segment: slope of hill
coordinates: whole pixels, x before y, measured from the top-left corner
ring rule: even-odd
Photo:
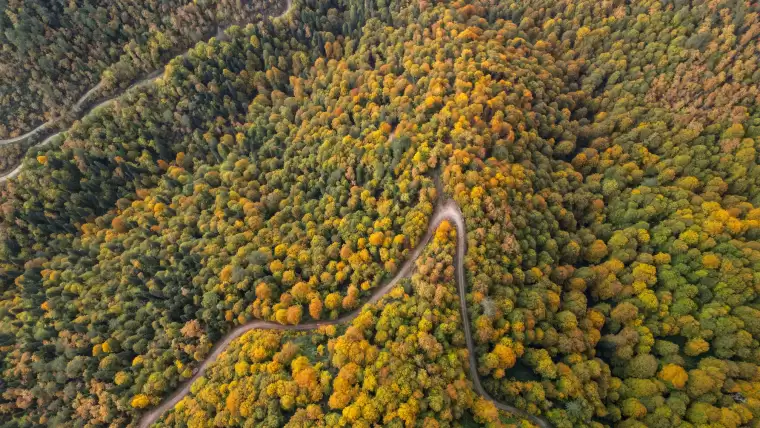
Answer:
[[[177,425],[427,425],[548,423],[554,426],[755,426],[760,420],[760,170],[760,113],[758,108],[760,5],[742,1],[466,1],[428,2],[303,0],[282,18],[228,29],[224,40],[211,39],[170,62],[157,84],[134,90],[75,124],[62,139],[29,154],[20,173],[0,190],[0,343],[3,377],[0,418],[11,426],[105,425],[134,427],[202,365],[211,367],[162,421]],[[419,251],[439,199],[452,199],[463,215],[465,299],[454,299],[452,237],[444,233],[418,262],[415,276],[382,300],[362,306]],[[234,342],[216,361],[206,360],[214,345],[234,329],[258,319],[296,330],[360,312],[350,323],[311,333],[254,331]],[[507,419],[487,397],[535,417]],[[462,324],[468,320],[473,344],[470,353]],[[367,351],[378,359],[366,365]]]

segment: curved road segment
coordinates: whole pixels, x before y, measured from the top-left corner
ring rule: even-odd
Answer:
[[[164,69],[162,68],[151,73],[142,79],[129,86],[121,92],[105,100],[90,108],[81,115],[80,120],[94,111],[109,104],[127,92],[133,89],[146,86],[152,83],[162,75]],[[10,144],[30,138],[42,132],[56,124],[57,119],[53,119],[40,125],[36,128],[22,135],[8,139],[0,140],[0,146]],[[102,87],[103,83],[102,81],[86,93],[72,106],[71,110],[77,110],[95,93]],[[16,176],[20,173],[23,168],[23,156],[18,166],[11,171],[0,177],[0,184]],[[68,130],[64,130],[51,135],[41,142],[30,147],[27,151],[47,145],[51,140]],[[215,37],[220,40],[227,40],[226,30],[232,26],[241,24],[231,24],[223,28],[218,28]],[[271,18],[276,19],[283,17],[290,12],[292,4],[292,0],[287,0],[285,10],[279,15]],[[178,57],[186,58],[193,47]]]
[[[455,262],[456,280],[460,301],[460,308],[469,357],[469,370],[475,391],[493,403],[498,408],[529,420],[541,428],[551,428],[550,424],[544,419],[496,400],[483,388],[477,370],[477,361],[466,302],[466,289],[463,262],[463,258],[466,251],[466,229],[460,207],[452,200],[448,200],[438,205],[425,235],[393,278],[381,287],[374,291],[365,304],[374,304],[402,279],[410,275],[415,262],[441,222],[447,220],[453,223],[457,230],[457,245]],[[329,321],[315,321],[292,326],[257,320],[237,327],[229,332],[213,347],[212,351],[197,369],[192,377],[181,384],[176,391],[167,398],[157,407],[144,415],[140,421],[139,428],[147,428],[158,420],[162,414],[172,407],[188,394],[193,383],[204,374],[208,366],[214,362],[233,340],[254,329],[261,329],[289,331],[307,331],[314,330],[322,326],[334,325],[349,322],[361,313],[362,307],[351,312],[335,320]],[[162,74],[160,69],[132,85],[122,92],[94,106],[84,113],[82,118],[95,110],[110,103],[131,89],[144,86],[153,82]],[[10,139],[0,140],[0,146],[19,141],[37,134],[51,126],[54,121],[43,124],[25,134]],[[100,83],[80,98],[73,108],[78,109],[94,93],[101,87]],[[17,175],[22,170],[23,162],[13,170],[0,178],[0,183]],[[40,143],[29,149],[46,145],[56,137],[66,131],[61,131],[48,137]],[[275,19],[285,15],[291,10],[292,0],[288,0],[285,11]]]
[[[409,276],[417,259],[442,221],[447,220],[453,223],[457,230],[457,242],[455,262],[456,280],[459,296],[461,314],[469,357],[469,370],[475,391],[493,403],[498,408],[529,420],[541,428],[550,428],[551,426],[546,420],[504,403],[498,401],[491,397],[483,387],[477,372],[477,361],[466,302],[466,288],[463,261],[466,250],[466,230],[463,216],[459,207],[452,199],[438,204],[429,224],[427,232],[394,277],[373,292],[365,304],[374,304],[403,278]],[[236,327],[228,333],[213,347],[211,352],[196,370],[192,377],[180,384],[178,388],[157,407],[143,416],[139,424],[139,428],[148,428],[160,418],[162,414],[174,406],[189,393],[192,384],[204,374],[209,365],[213,363],[232,341],[247,332],[255,329],[287,331],[311,331],[323,326],[335,325],[350,322],[362,312],[361,307],[337,319],[329,321],[314,321],[296,325],[283,325],[272,322],[258,320]]]
[[[50,127],[56,123],[58,119],[51,119],[26,133],[12,138],[0,140],[0,146],[1,146],[17,142],[34,136]],[[102,81],[86,92],[71,108],[71,110],[77,110],[95,93],[104,85]]]

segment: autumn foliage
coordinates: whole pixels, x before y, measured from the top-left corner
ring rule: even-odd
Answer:
[[[475,347],[476,368],[489,395],[564,428],[583,426],[756,426],[760,420],[760,208],[759,3],[739,0],[531,1],[452,1],[434,2],[297,0],[286,17],[233,28],[173,59],[155,85],[138,88],[74,124],[58,141],[27,155],[22,172],[0,189],[0,421],[11,426],[130,426],[190,376],[225,332],[256,319],[288,327],[360,311],[352,323],[308,334],[255,332],[237,341],[165,421],[179,425],[416,425],[496,424],[508,422],[472,390],[453,275],[453,224],[443,222],[411,276],[377,305],[363,306],[368,296],[401,267],[419,243],[439,199],[453,198],[466,220],[465,296]],[[58,22],[28,13],[33,2],[15,1],[2,17],[8,66],[6,134],[39,123],[51,100],[69,101],[85,87],[74,82],[60,90],[45,82],[92,81],[118,57],[146,66],[165,58],[163,27],[181,25],[194,43],[206,22],[228,17],[212,13],[159,19],[153,2],[134,2],[120,17],[143,16],[132,31],[148,34],[123,54],[120,34],[89,55],[77,48],[111,29],[108,11],[124,2],[111,2],[95,12],[83,2],[56,2]],[[74,17],[96,16],[91,32],[72,38],[58,29]],[[35,56],[28,72],[16,62],[31,56],[11,47],[50,46],[59,62]],[[14,72],[23,80],[38,75],[40,84],[18,85]],[[71,73],[46,73],[50,67],[77,69]],[[191,9],[228,3],[192,2]],[[56,92],[41,100],[38,85]]]

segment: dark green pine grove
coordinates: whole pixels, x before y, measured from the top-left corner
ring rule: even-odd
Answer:
[[[238,6],[238,15],[204,14],[171,34],[183,9],[219,10],[226,2],[103,3],[99,17],[125,6],[119,26],[83,30],[95,12],[76,2],[37,7],[6,1],[1,41],[8,65],[45,51],[70,58],[50,65],[40,55],[29,69],[1,82],[6,134],[42,123],[49,112],[65,108],[122,62],[122,46],[151,46],[146,34],[169,32],[176,42],[133,68],[150,72],[187,45],[189,54],[171,60],[160,79],[75,122],[65,138],[27,154],[20,174],[0,188],[0,421],[6,426],[131,426],[192,374],[225,332],[255,319],[293,326],[311,320],[332,320],[361,307],[368,296],[399,269],[424,234],[438,199],[452,197],[463,211],[466,232],[444,223],[415,265],[414,275],[349,323],[309,333],[254,331],[236,340],[161,423],[183,426],[527,426],[529,422],[499,411],[472,390],[453,274],[455,234],[466,233],[467,302],[481,379],[492,397],[550,421],[553,426],[688,427],[753,427],[760,424],[760,112],[758,108],[760,6],[749,1],[464,1],[430,2],[305,0],[280,19],[264,19],[251,11],[282,11],[283,5]],[[230,28],[224,36],[193,45],[210,22],[234,22],[252,22]],[[56,10],[57,24],[37,24]],[[64,65],[78,71],[61,75],[51,70]]]

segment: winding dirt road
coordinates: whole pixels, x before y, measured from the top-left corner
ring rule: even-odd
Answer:
[[[17,142],[31,137],[43,131],[54,124],[56,121],[52,120],[42,124],[26,133],[12,138],[0,140],[0,146],[1,146]]]
[[[460,299],[460,308],[469,357],[469,368],[475,391],[493,403],[498,408],[529,420],[538,426],[544,428],[551,428],[550,424],[543,419],[507,404],[497,401],[490,396],[482,386],[477,370],[477,360],[471,330],[466,300],[466,288],[463,261],[466,250],[466,229],[463,216],[459,207],[453,200],[447,200],[437,205],[424,236],[394,277],[373,292],[364,305],[375,303],[397,284],[402,279],[410,275],[416,260],[428,243],[441,222],[447,220],[454,224],[457,230],[457,244],[455,261],[456,281]],[[254,329],[288,331],[311,331],[323,326],[335,325],[350,322],[362,312],[363,306],[335,320],[327,321],[314,321],[292,326],[257,320],[237,327],[229,332],[213,347],[211,352],[196,370],[192,377],[180,384],[178,388],[157,407],[144,415],[139,422],[139,428],[148,428],[160,418],[162,414],[174,406],[188,394],[193,383],[203,376],[208,366],[212,364],[233,340]]]
[[[12,138],[0,140],[0,146],[6,145],[27,139],[32,137],[52,126],[57,123],[58,119],[51,119],[26,133]],[[87,102],[92,95],[102,88],[103,83],[102,81],[86,92],[71,108],[71,110],[78,110],[86,102]]]
[[[85,117],[96,110],[106,106],[125,94],[134,89],[146,86],[152,83],[160,77],[163,70],[158,70],[145,77],[145,78],[133,84],[120,93],[102,101],[96,105],[93,106],[83,113],[82,117]],[[18,166],[9,172],[2,176],[0,176],[0,184],[18,175],[23,168],[23,157]],[[33,149],[43,147],[47,145],[57,137],[68,130],[63,130],[50,135],[41,142],[30,147],[27,152]],[[100,88],[100,84],[92,89],[91,92]],[[82,104],[77,103],[79,105],[74,107],[75,109]]]
[[[373,292],[365,304],[373,304],[378,301],[402,279],[410,275],[415,262],[428,243],[440,223],[445,220],[452,222],[457,230],[457,244],[455,262],[456,280],[460,301],[460,309],[468,351],[470,376],[476,392],[490,401],[498,408],[529,420],[540,428],[551,428],[550,424],[544,419],[496,400],[483,388],[477,370],[477,360],[466,301],[466,288],[463,261],[466,250],[466,228],[460,208],[453,200],[446,200],[437,206],[424,236],[394,277]],[[192,384],[203,376],[208,366],[212,364],[233,340],[254,329],[289,331],[309,331],[324,326],[346,323],[352,320],[360,314],[363,308],[361,307],[335,320],[309,322],[293,326],[258,320],[237,327],[229,332],[213,347],[211,352],[196,370],[191,378],[181,383],[179,387],[157,407],[144,415],[139,422],[139,428],[147,428],[189,393]],[[82,114],[82,118],[100,108],[105,106],[129,91],[152,83],[161,76],[163,70],[157,70],[119,93],[90,108]],[[55,124],[56,120],[51,120],[24,134],[10,139],[0,140],[0,146],[16,142],[33,136]],[[82,96],[71,109],[78,109],[95,93],[102,87],[102,81]],[[13,170],[0,178],[0,183],[18,175],[23,167],[23,161]],[[47,145],[66,130],[51,135],[37,145],[32,146],[29,150]],[[290,12],[293,0],[287,0],[286,9],[280,14],[272,19],[281,18]],[[217,36],[225,31],[228,27],[217,30]],[[395,137],[395,129],[389,138]],[[186,57],[189,51],[179,56]]]
[[[163,73],[165,66],[164,67],[151,73],[140,80],[134,83],[119,93],[114,95],[91,107],[81,114],[80,120],[94,111],[111,103],[129,91],[138,88],[146,86],[156,81]],[[53,126],[58,122],[58,119],[53,119],[40,125],[36,128],[24,134],[8,139],[0,140],[0,146],[9,144],[31,138]],[[102,88],[103,82],[101,81],[94,87],[89,90],[71,107],[70,111],[75,111],[82,107],[89,99],[92,95]],[[25,154],[17,167],[0,177],[0,184],[18,175],[23,168],[23,161]],[[32,146],[27,149],[27,153],[32,149],[45,146],[57,136],[68,131],[68,129],[50,135],[41,142]],[[215,36],[218,39],[224,41],[228,39],[225,31],[233,25],[241,25],[240,24],[230,24],[225,27],[218,27]],[[290,12],[292,4],[292,0],[287,0],[285,10],[279,15],[272,17],[272,19],[282,18]],[[178,56],[181,58],[187,58],[193,46],[184,53]]]

